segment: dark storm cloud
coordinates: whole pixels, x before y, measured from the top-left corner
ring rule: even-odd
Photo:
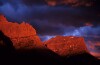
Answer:
[[[1,5],[5,3],[9,3],[16,4],[17,3],[18,4],[19,3],[27,5],[41,5],[45,4],[52,5],[56,5],[63,4],[70,5],[74,6],[72,5],[77,6],[81,6],[81,5],[85,6],[98,5],[99,5],[99,0],[0,0]]]
[[[95,4],[97,0],[45,0],[48,4],[49,5],[54,6],[58,4],[62,4],[74,6],[91,6]]]
[[[0,2],[0,6],[4,5],[2,4],[4,3]]]
[[[87,8],[82,7],[81,9],[80,7],[78,8],[66,6],[48,6],[45,2],[47,1],[41,0],[0,0],[0,3],[2,3],[0,7],[0,13],[4,14],[8,19],[10,21],[14,21],[18,22],[25,21],[31,23],[35,28],[39,34],[46,35],[63,35],[65,32],[72,31],[77,27],[81,27],[85,25],[85,23],[89,22],[90,23],[96,26],[98,25],[98,27],[100,23],[99,20],[100,22],[99,10],[92,9],[91,7]],[[70,27],[73,26],[75,27]]]
[[[45,0],[21,0],[22,3],[26,5],[42,5],[46,3]]]
[[[37,5],[41,5],[47,3],[43,0],[0,0],[0,4],[1,2],[0,6],[1,5],[8,3],[12,4],[14,6],[18,4],[23,4],[28,6]]]

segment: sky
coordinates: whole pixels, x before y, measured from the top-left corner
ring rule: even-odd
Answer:
[[[0,0],[0,14],[3,14],[8,20],[8,21],[21,23],[22,22],[24,21],[30,24],[36,29],[37,33],[43,41],[44,41],[56,36],[56,35],[71,36],[83,36],[87,42],[88,44],[90,40],[94,41],[95,43],[100,40],[100,10],[99,5],[100,7],[99,0]],[[100,45],[100,42],[99,43]]]

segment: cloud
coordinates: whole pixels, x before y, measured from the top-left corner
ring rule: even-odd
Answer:
[[[46,4],[53,6],[60,5],[64,4],[64,5],[77,6],[86,6],[99,5],[98,1],[99,2],[98,0],[0,0],[0,4],[2,5],[6,3],[9,3],[13,5],[22,4],[29,6],[36,5],[48,5]]]
[[[94,52],[90,52],[90,54],[98,58],[99,60],[100,58],[100,53]]]
[[[22,3],[29,6],[34,5],[41,5],[45,4],[45,0],[21,0]]]
[[[83,35],[83,32],[81,31],[81,29],[85,29],[87,31],[88,30],[88,32],[87,32],[88,34],[86,34],[87,36],[88,34],[92,34],[93,33],[94,34],[94,32],[93,31],[95,31],[96,33],[99,33],[100,31],[95,31],[98,28],[98,30],[100,29],[100,28],[96,27],[100,25],[100,16],[97,15],[100,14],[100,12],[99,12],[100,10],[94,9],[90,7],[89,8],[82,7],[80,8],[80,7],[75,8],[75,7],[65,6],[64,4],[63,6],[62,5],[60,6],[59,4],[58,6],[49,6],[45,3],[46,1],[43,0],[0,0],[0,3],[3,3],[0,5],[0,13],[6,16],[8,20],[13,22],[14,21],[14,22],[22,22],[22,21],[25,21],[31,24],[31,25],[33,25],[33,26],[37,31],[38,34],[40,34],[40,35],[49,35],[50,36],[51,35],[52,36],[52,35],[65,35],[65,34],[73,34],[73,35],[76,35],[76,33],[80,33],[80,30],[82,35]],[[71,2],[74,2],[75,1],[76,2],[76,0],[71,0],[69,1],[69,0],[62,0],[60,1],[60,0],[59,1],[57,0],[57,2],[65,1],[69,3],[69,2],[71,3]],[[85,25],[92,25],[92,27],[87,27]],[[79,2],[79,0],[77,0],[77,3]],[[55,2],[55,0],[52,0],[53,1]],[[85,0],[82,0],[82,1],[85,1]],[[88,33],[88,32],[91,32],[91,33]],[[96,34],[96,35],[99,35],[99,34]],[[51,1],[51,0],[48,1]],[[92,31],[93,28],[93,31]],[[54,3],[55,4],[55,3]],[[56,3],[57,4],[57,3]]]
[[[77,27],[79,28],[85,26],[83,25],[87,25],[86,23],[88,22],[88,26],[89,24],[93,24],[93,26],[99,26],[100,24],[100,16],[97,15],[99,14],[98,10],[89,9],[85,8],[77,8],[69,7],[61,6],[51,7],[47,5],[35,5],[33,4],[32,6],[28,6],[24,4],[19,4],[21,3],[20,0],[19,0],[15,3],[19,3],[14,5],[16,5],[15,7],[10,3],[2,4],[4,5],[0,6],[0,13],[4,14],[10,22],[11,21],[20,22],[25,21],[29,23],[35,27],[36,31],[37,29],[38,34],[45,35],[43,34],[48,35],[61,35],[65,34],[65,30],[67,31],[68,29],[68,31],[76,29]],[[72,26],[74,27],[71,27]]]
[[[48,5],[54,6],[58,4],[62,4],[74,6],[89,6],[94,5],[92,4],[96,1],[92,0],[47,0],[45,1],[49,4]]]
[[[45,4],[45,1],[43,0],[0,0],[1,5],[3,5],[7,3],[9,3],[14,6],[16,7],[17,4],[21,4],[29,6],[36,5],[41,5]]]
[[[11,19],[9,20],[13,20],[12,19],[16,21],[16,20],[19,21],[25,20],[26,21],[36,19],[42,20],[40,19],[44,20],[46,20],[44,19],[51,21],[49,22],[60,23],[69,25],[80,26],[82,23],[83,25],[85,21],[85,23],[87,22],[91,22],[93,23],[94,21],[99,22],[98,20],[100,20],[99,16],[100,17],[99,15],[98,17],[99,11],[97,10],[95,11],[94,9],[80,8],[76,8],[65,6],[59,6],[51,7],[45,4],[45,3],[44,0],[0,0],[0,3],[4,3],[2,4],[4,5],[0,6],[0,13],[2,13]],[[11,12],[7,14],[6,12],[10,11],[8,12]],[[12,11],[14,12],[16,13],[12,13]],[[12,15],[14,16],[10,16],[10,14]],[[57,1],[59,0],[56,1],[58,2],[61,0]],[[17,18],[17,19],[14,18],[18,17]],[[72,1],[74,0],[69,0]],[[50,1],[52,0],[50,0],[48,0]],[[64,0],[66,1],[68,0]],[[44,4],[42,4],[43,2]],[[56,0],[53,0],[54,1]],[[15,15],[16,14],[18,15]],[[81,24],[78,24],[79,23]]]
[[[57,30],[56,28],[57,26],[54,27],[54,29],[46,27],[48,28],[46,29],[47,28],[42,28],[46,30],[47,31],[44,31],[46,33],[41,33],[40,36],[43,41],[47,40],[58,35],[67,36],[80,36],[85,38],[85,40],[87,43],[87,45],[89,40],[92,41],[99,41],[100,37],[100,26],[95,27],[89,26],[77,27],[73,26],[69,26],[59,25],[57,24],[59,28]],[[42,31],[44,30],[40,30]],[[41,25],[41,27],[42,27],[42,26]],[[49,38],[48,39],[48,37],[49,37]]]
[[[94,40],[89,40],[85,42],[87,43],[87,46],[90,52],[91,51],[91,52],[97,52],[100,53],[100,41],[99,40],[98,41],[97,40],[94,41]],[[100,35],[98,39],[100,39]],[[97,38],[96,38],[97,39]]]
[[[84,26],[82,27],[76,28],[72,31],[74,32],[65,33],[65,35],[80,36],[87,37],[89,37],[87,36],[92,37],[100,35],[99,31],[100,33],[100,26],[96,27],[88,26]]]

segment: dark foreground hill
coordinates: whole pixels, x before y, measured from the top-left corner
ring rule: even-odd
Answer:
[[[64,57],[58,55],[52,51],[46,48],[44,49],[45,48],[41,49],[37,48],[37,49],[26,50],[26,51],[24,50],[23,52],[21,51],[16,50],[13,46],[11,41],[9,37],[5,36],[1,31],[0,34],[0,43],[5,45],[1,45],[0,48],[0,65],[100,65],[100,60],[97,59],[90,55],[91,54],[85,53],[79,54],[72,56],[69,57],[65,56],[66,57],[62,56]]]

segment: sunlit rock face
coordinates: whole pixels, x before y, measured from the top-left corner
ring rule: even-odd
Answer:
[[[75,55],[83,53],[88,53],[88,51],[85,44],[84,39],[85,38],[80,37],[66,36],[56,36],[55,38],[51,38],[51,39],[43,43],[47,46],[47,47],[56,53],[62,56],[66,56]]]
[[[10,38],[13,43],[13,46],[17,49],[27,49],[40,48],[44,46],[42,44],[39,37],[37,36],[36,31],[30,24],[26,23],[24,23],[24,22],[20,24],[16,23],[8,22],[4,16],[0,15],[0,32],[1,30],[4,34],[5,35]]]
[[[7,21],[5,17],[4,16],[0,14],[0,21],[2,21],[6,22]]]

